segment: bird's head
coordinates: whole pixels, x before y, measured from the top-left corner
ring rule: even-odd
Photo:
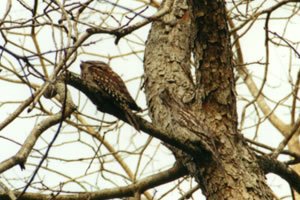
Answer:
[[[104,71],[105,71],[110,68],[108,64],[104,62],[100,61],[81,61],[81,65],[80,66],[81,70],[84,70],[86,68],[95,67],[100,69]]]

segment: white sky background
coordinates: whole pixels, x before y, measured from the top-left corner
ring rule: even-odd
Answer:
[[[118,46],[114,45],[114,37],[107,35],[96,35],[88,40],[97,43],[84,48],[86,53],[80,54],[69,70],[79,73],[79,64],[81,60],[98,59],[105,61],[111,58],[110,65],[125,80],[132,80],[127,85],[133,97],[136,97],[138,89],[142,86],[140,80],[135,78],[143,74],[142,52],[150,25],[141,29],[126,37],[129,40],[121,39]],[[282,100],[292,90],[288,81],[290,74],[295,81],[300,64],[299,60],[289,48],[280,48],[270,43],[270,60],[268,80],[263,92],[274,101]],[[264,62],[265,56],[264,19],[256,22],[251,29],[241,40],[245,62],[250,63],[258,61]],[[112,132],[106,134],[106,138],[117,149],[130,151],[144,145],[148,138],[147,134],[132,134],[133,128],[125,126],[120,134]],[[0,136],[10,138],[22,144],[34,125],[44,117],[24,119],[16,120],[0,132]],[[67,159],[77,159],[81,157],[90,157],[94,155],[92,149],[80,142],[70,143],[59,147],[51,148],[50,157],[59,157]],[[104,183],[98,173],[99,165],[98,161],[94,161],[88,172],[94,173],[84,179],[86,187],[82,188],[74,184],[65,184],[64,189],[75,190],[95,190],[115,186],[107,182]],[[28,87],[12,84],[0,80],[0,89],[4,95],[0,95],[0,102],[8,101],[25,100],[31,95]],[[84,174],[89,162],[76,163],[51,160],[43,164],[72,177]],[[165,147],[160,145],[153,163],[146,168],[143,176],[150,175],[153,170],[166,169],[173,165],[174,159]],[[271,146],[276,147],[283,138],[267,120],[260,125],[258,140]],[[36,152],[32,155],[38,155],[39,159],[29,158],[25,171],[21,171],[19,167],[15,167],[4,173],[0,180],[6,182],[3,178],[28,178],[34,168],[30,164],[37,163],[41,156]],[[65,127],[69,132],[60,135],[55,144],[61,144],[65,141],[75,141],[80,140],[90,144],[94,147],[98,145],[89,135],[75,133],[73,128]],[[88,102],[86,107],[84,95],[79,96],[78,92],[69,87],[72,91],[73,99],[78,105],[80,109],[84,107],[84,113],[101,119],[102,113],[96,112],[95,106]],[[300,40],[299,16],[295,16],[289,23],[285,31],[285,36],[292,44]],[[290,191],[287,184],[276,176],[268,175],[268,180],[274,191],[279,197],[289,195]],[[0,162],[15,154],[21,147],[4,139],[0,138]],[[35,180],[42,179],[49,186],[57,186],[66,179],[46,170],[40,170],[39,176]],[[52,31],[45,29],[39,33],[38,38],[43,52],[53,49]],[[13,19],[27,18],[30,14],[18,5],[17,1],[12,1],[13,9],[9,16]],[[46,131],[35,147],[44,151],[56,130],[54,127],[51,131]],[[14,104],[0,105],[0,123],[19,106]],[[270,22],[269,29],[281,35],[286,21],[279,18]],[[265,67],[261,65],[250,65],[249,69],[259,85]],[[30,38],[25,39],[19,35],[15,36],[15,42],[35,49]],[[280,107],[276,112],[280,118],[289,123],[289,109]],[[245,124],[246,128],[258,122],[252,108],[247,112],[249,116]],[[251,100],[253,100],[244,84],[237,86],[238,94]],[[292,14],[288,9],[280,9],[271,16],[282,17]],[[132,171],[136,168],[138,156],[131,156],[125,159],[131,165]],[[146,149],[148,156],[153,156],[153,152],[159,141],[153,140],[150,147]],[[120,1],[128,8],[137,7],[142,4],[133,1]],[[124,185],[129,182],[107,173],[107,177],[111,178],[119,184]],[[138,97],[137,102],[141,107],[146,108],[145,97],[142,92]],[[255,127],[243,130],[244,135],[250,138],[254,137]],[[111,162],[107,166],[112,170],[116,170],[122,174],[123,170],[118,165]],[[24,181],[9,181],[15,188],[23,186]],[[238,109],[239,115],[246,102],[238,101]],[[34,111],[30,113],[23,112],[21,116],[26,117],[39,113],[39,111]],[[143,14],[148,16],[154,13],[155,9],[148,9]],[[179,193],[175,192],[164,199],[175,199]],[[138,53],[118,58],[118,55],[126,54],[134,51]],[[292,73],[288,72],[290,59],[292,57]],[[269,1],[262,7],[270,7],[274,1]],[[0,1],[0,7],[5,8],[6,1]],[[85,27],[80,25],[79,32],[85,32]],[[44,99],[45,105],[53,104],[48,100]],[[108,153],[102,147],[100,155]],[[105,161],[112,161],[111,156],[107,156]],[[54,54],[48,54],[49,58],[54,60]],[[14,53],[23,54],[18,48]],[[57,107],[53,106],[53,112],[58,111]],[[3,45],[3,40],[0,36],[0,45]],[[115,119],[106,115],[107,120]],[[0,8],[0,18],[4,10]],[[99,188],[93,186],[97,181]],[[145,165],[148,158],[144,159],[143,165]],[[14,63],[13,58],[6,56]],[[276,38],[276,42],[284,42]],[[123,8],[118,11],[124,13]],[[131,23],[142,19],[138,18]],[[293,46],[299,50],[298,45]],[[122,23],[127,23],[125,18]],[[291,98],[286,103],[290,104]],[[60,38],[58,32],[56,37]],[[40,83],[38,79],[33,80]],[[109,10],[110,5],[106,4]],[[257,1],[258,4],[263,1]],[[233,5],[228,3],[229,7]],[[36,59],[33,63],[38,62]],[[242,33],[243,29],[238,33]]]

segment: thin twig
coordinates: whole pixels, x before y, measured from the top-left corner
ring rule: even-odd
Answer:
[[[296,133],[300,126],[300,117],[299,115],[298,119],[294,125],[291,129],[290,132],[279,145],[277,149],[271,154],[271,158],[275,159],[275,158],[279,157],[278,156],[288,143],[290,140],[294,135]]]

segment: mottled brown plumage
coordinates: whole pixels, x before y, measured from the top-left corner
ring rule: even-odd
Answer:
[[[123,118],[125,117],[129,123],[133,125],[139,131],[138,125],[134,119],[133,115],[132,110],[141,111],[141,108],[136,104],[134,100],[129,93],[123,81],[118,74],[112,71],[108,64],[100,61],[86,61],[81,63],[80,67],[81,69],[81,79],[86,82],[87,85],[97,88],[97,92],[93,95],[89,97],[93,103],[97,105],[98,110],[111,114],[117,117]]]

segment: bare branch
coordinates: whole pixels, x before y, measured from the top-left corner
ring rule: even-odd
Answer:
[[[143,192],[149,189],[175,180],[187,174],[187,173],[183,166],[176,164],[175,166],[169,169],[147,177],[127,186],[120,187],[109,189],[105,189],[95,192],[85,192],[79,193],[72,195],[59,195],[55,196],[55,200],[82,200],[87,199],[91,200],[120,198],[123,197],[129,197],[133,196],[137,192]],[[19,200],[31,199],[32,200],[44,200],[49,199],[49,195],[40,194],[34,193],[27,193],[22,196]],[[6,198],[8,194],[0,194],[0,198]],[[15,192],[15,195],[19,195],[19,192]]]
[[[169,12],[170,12],[170,8],[172,3],[172,1],[168,0],[163,4],[163,8],[161,9],[155,14],[142,21],[130,26],[126,27],[123,28],[123,27],[111,29],[103,28],[99,27],[95,28],[89,28],[87,31],[87,32],[92,34],[105,33],[116,35],[115,44],[118,44],[119,40],[123,37],[144,26],[156,20],[157,20]]]
[[[291,169],[286,165],[278,161],[267,156],[258,156],[259,163],[262,168],[265,172],[266,174],[268,173],[272,173],[276,174],[288,182],[291,186],[294,189],[298,192],[300,193],[300,177],[295,171]]]
[[[24,169],[27,158],[29,155],[36,142],[42,133],[51,127],[61,122],[61,120],[71,115],[71,114],[75,109],[76,108],[72,101],[71,96],[67,91],[65,94],[65,86],[62,82],[58,82],[56,85],[57,91],[62,101],[66,98],[66,106],[64,110],[64,113],[60,112],[59,112],[52,116],[50,116],[44,120],[34,127],[29,136],[28,136],[20,150],[13,156],[12,157],[5,160],[0,163],[0,173],[1,173],[13,167],[18,164],[19,164],[22,169]]]

